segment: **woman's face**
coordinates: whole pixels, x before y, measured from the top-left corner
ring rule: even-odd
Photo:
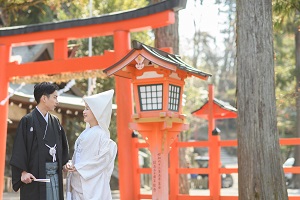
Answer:
[[[98,124],[98,123],[95,117],[90,108],[87,104],[85,104],[85,108],[83,112],[84,121],[87,123],[89,123],[91,127]]]

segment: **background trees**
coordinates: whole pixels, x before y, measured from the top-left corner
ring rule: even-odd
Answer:
[[[290,70],[290,73],[277,74],[278,79],[281,80],[281,86],[288,88],[289,94],[281,90],[281,97],[287,95],[291,96],[296,99],[290,107],[294,112],[293,122],[293,131],[292,135],[295,137],[300,137],[300,97],[299,99],[300,91],[300,33],[299,29],[300,15],[300,2],[296,0],[285,0],[287,1],[273,0],[274,6],[274,23],[276,30],[276,34],[281,37],[285,35],[291,38],[287,41],[293,41],[295,44],[290,44],[290,48],[284,49],[283,46],[286,43],[282,43],[286,37],[284,39],[277,37],[278,51],[278,60],[280,64],[281,68],[278,67],[279,70]],[[294,152],[291,152],[289,156],[295,157],[295,165],[298,166],[300,165],[300,146],[298,145],[294,147]],[[294,174],[292,183],[289,187],[300,188],[300,174]],[[278,78],[289,77],[283,75],[285,74],[290,75],[290,79],[284,81]],[[293,63],[290,63],[288,59],[284,59],[291,54]],[[290,49],[289,55],[284,53]],[[280,62],[283,58],[285,62]],[[285,131],[285,126],[281,126]],[[293,88],[295,92],[290,91]],[[280,100],[282,101],[282,97]],[[290,117],[287,121],[289,121]]]

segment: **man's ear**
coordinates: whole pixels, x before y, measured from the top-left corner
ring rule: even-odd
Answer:
[[[42,95],[42,97],[41,98],[44,103],[46,102],[46,95]]]

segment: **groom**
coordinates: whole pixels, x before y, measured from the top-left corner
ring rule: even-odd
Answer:
[[[64,131],[57,117],[49,113],[49,111],[54,111],[58,104],[57,95],[58,86],[48,82],[42,82],[34,86],[34,97],[37,103],[36,107],[33,111],[26,115],[20,120],[15,138],[10,164],[12,171],[12,177],[13,189],[17,192],[20,188],[20,200],[39,200],[43,199],[48,200],[63,200],[63,186],[62,169],[69,159],[69,149],[67,139]],[[50,179],[49,183],[36,181],[36,179]]]

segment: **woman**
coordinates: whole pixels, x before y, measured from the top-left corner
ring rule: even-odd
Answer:
[[[66,165],[67,169],[69,172],[67,187],[67,199],[74,200],[110,200],[112,199],[110,187],[109,183],[114,166],[114,162],[117,151],[116,143],[110,139],[110,133],[108,129],[110,122],[112,110],[112,100],[114,92],[113,89],[102,93],[83,98],[85,102],[86,106],[85,110],[83,112],[84,120],[87,124],[86,128],[77,139],[75,143],[74,152],[71,165],[70,163]]]

